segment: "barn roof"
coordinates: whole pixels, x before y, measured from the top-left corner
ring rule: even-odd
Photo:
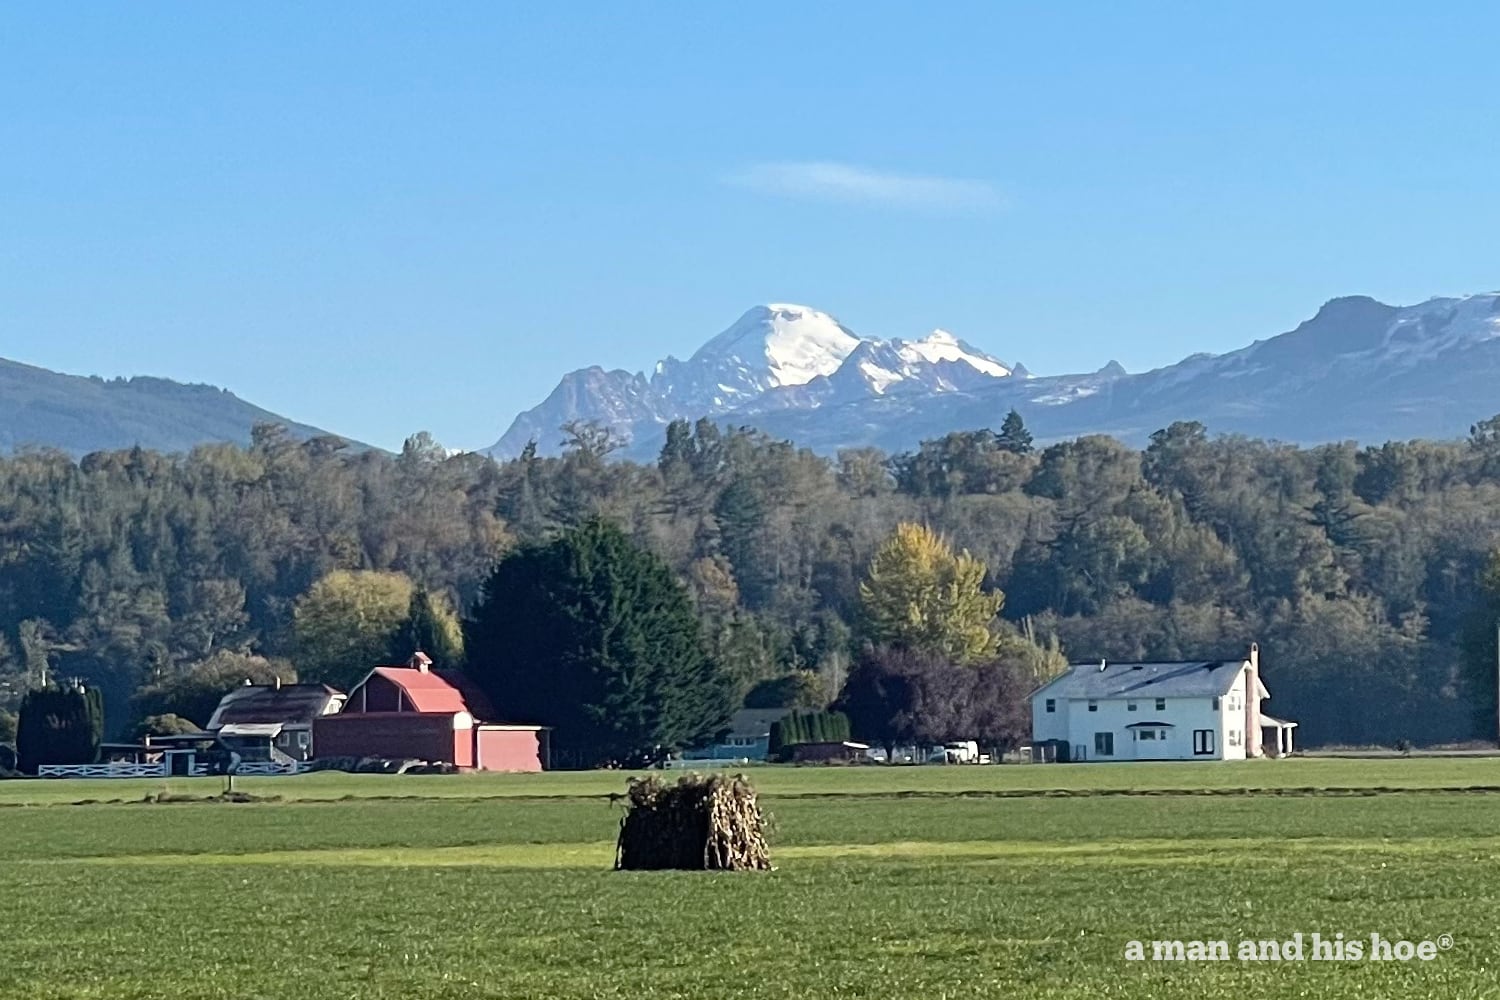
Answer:
[[[1227,694],[1247,662],[1241,658],[1232,660],[1137,663],[1096,662],[1076,664],[1037,692],[1054,697],[1100,700],[1123,698],[1210,698]],[[1269,697],[1257,680],[1260,697]]]
[[[309,723],[319,716],[336,710],[344,695],[325,684],[283,684],[277,685],[247,685],[236,688],[225,694],[205,728],[213,732],[229,724],[274,724]]]
[[[495,714],[488,700],[468,677],[458,672],[416,668],[408,666],[383,665],[375,667],[370,676],[379,676],[398,686],[416,711],[422,713],[448,713],[467,712],[477,719],[492,719]],[[359,687],[370,681],[368,675]]]

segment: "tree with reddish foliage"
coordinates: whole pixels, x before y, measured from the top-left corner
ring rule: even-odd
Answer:
[[[1029,697],[1035,685],[1030,668],[1024,658],[1007,656],[1003,647],[1000,656],[968,670],[973,674],[971,693],[967,707],[970,738],[985,746],[1010,750],[1029,738],[1031,722]]]
[[[1029,730],[1027,699],[1031,685],[1029,670],[1019,659],[1003,654],[973,666],[957,665],[935,654],[893,647],[869,647],[860,657],[833,708],[849,716],[854,736],[889,748],[907,744],[932,744],[973,739],[987,746],[1009,748],[1024,739]]]

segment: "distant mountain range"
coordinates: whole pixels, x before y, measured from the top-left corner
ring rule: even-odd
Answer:
[[[655,456],[668,421],[708,416],[725,425],[748,425],[823,453],[866,444],[897,452],[953,430],[997,427],[1011,408],[1017,409],[1040,441],[1103,432],[1137,445],[1175,420],[1198,420],[1215,433],[1238,433],[1306,444],[1348,439],[1364,441],[1462,437],[1473,423],[1500,412],[1500,292],[1398,307],[1363,296],[1334,299],[1294,330],[1222,355],[1197,354],[1169,367],[1132,375],[1113,361],[1093,373],[1041,377],[1016,364],[1006,364],[940,329],[911,341],[862,338],[826,313],[794,304],[758,305],[684,361],[668,356],[648,375],[594,367],[569,373],[541,404],[519,415],[489,453],[503,459],[516,455],[533,439],[542,453],[557,453],[564,423],[590,420],[611,428],[635,459]]]
[[[122,449],[137,446],[163,452],[184,452],[199,444],[214,442],[249,443],[252,427],[258,423],[280,423],[299,438],[325,433],[316,428],[299,424],[242,400],[225,389],[145,377],[108,380],[64,374],[0,359],[0,453],[27,446],[53,447],[77,456],[94,451]]]
[[[515,456],[533,439],[544,455],[558,452],[568,421],[597,421],[626,443],[625,456],[653,460],[671,420],[709,417],[727,426],[750,426],[826,454],[864,444],[901,452],[950,431],[998,427],[1010,408],[1018,410],[1039,442],[1101,432],[1137,445],[1175,420],[1197,420],[1216,433],[1237,433],[1305,444],[1351,439],[1374,444],[1392,439],[1461,437],[1472,424],[1500,412],[1500,292],[1397,307],[1365,297],[1334,298],[1294,330],[1222,355],[1201,354],[1153,371],[1131,375],[1114,361],[1089,374],[1035,376],[1017,362],[1003,362],[942,329],[913,340],[864,338],[821,311],[793,304],[757,305],[683,361],[668,356],[649,374],[588,368],[569,373],[541,404],[519,415],[488,452],[501,459]],[[0,453],[24,446],[55,447],[75,455],[136,446],[177,453],[207,442],[247,443],[256,423],[280,423],[300,438],[326,433],[255,406],[223,389],[156,378],[105,379],[67,375],[0,359]]]

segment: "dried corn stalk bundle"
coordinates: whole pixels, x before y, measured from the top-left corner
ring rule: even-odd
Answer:
[[[654,776],[631,779],[626,797],[627,810],[621,821],[615,865],[617,870],[769,870],[771,866],[765,836],[766,823],[754,791],[744,777],[685,775],[674,784],[666,784]]]

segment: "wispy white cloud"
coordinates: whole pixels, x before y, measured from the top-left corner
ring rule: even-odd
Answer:
[[[991,210],[1003,207],[1003,199],[991,184],[977,180],[896,174],[838,162],[813,161],[809,162],[771,162],[751,165],[728,175],[725,180],[732,185],[772,195],[815,200],[876,204],[899,207],[952,210]]]

